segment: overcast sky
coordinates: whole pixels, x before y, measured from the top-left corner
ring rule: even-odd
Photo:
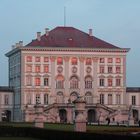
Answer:
[[[26,44],[36,37],[36,32],[41,31],[43,34],[46,27],[50,28],[50,30],[57,26],[63,26],[64,22],[64,7],[66,7],[66,25],[75,27],[87,33],[89,28],[93,28],[93,35],[97,37],[115,45],[119,47],[126,48],[131,48],[131,49],[127,56],[127,86],[140,86],[140,0],[0,0],[0,85],[8,85],[8,60],[4,54],[11,50],[11,46],[22,39],[25,45]]]

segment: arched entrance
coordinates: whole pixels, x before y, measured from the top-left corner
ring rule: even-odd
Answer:
[[[2,121],[10,122],[11,120],[11,111],[7,110],[5,110],[4,112],[3,110],[1,117],[2,115]]]
[[[95,110],[91,109],[93,110],[88,110],[88,123],[91,123],[96,122],[96,114]]]
[[[65,123],[67,122],[67,113],[65,109],[60,109],[59,112],[60,122]]]
[[[133,110],[133,114],[134,122],[137,123],[138,121],[138,110],[134,109]]]

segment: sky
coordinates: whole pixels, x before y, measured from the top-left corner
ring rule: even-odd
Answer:
[[[130,52],[127,55],[127,86],[132,87],[140,87],[140,0],[0,0],[0,86],[4,86],[8,85],[8,58],[4,55],[11,50],[11,46],[23,39],[24,45],[25,45],[31,41],[32,39],[36,38],[36,32],[41,31],[43,35],[46,28],[52,29],[58,26],[64,26],[64,7],[66,7],[66,26],[71,26],[79,29],[87,33],[89,28],[93,28],[93,35],[119,47],[126,48],[131,48]]]

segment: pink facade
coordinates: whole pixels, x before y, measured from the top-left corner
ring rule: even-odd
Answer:
[[[120,121],[128,121],[129,107],[131,104],[131,98],[133,98],[133,102],[135,102],[135,97],[126,92],[126,55],[129,49],[125,48],[120,48],[106,42],[86,33],[72,27],[57,27],[49,32],[47,29],[47,34],[42,35],[37,32],[37,39],[34,40],[27,45],[18,44],[16,47],[6,54],[9,59],[9,80],[10,86],[14,86],[15,90],[14,102],[15,106],[14,112],[14,121],[34,121],[35,117],[34,116],[35,110],[34,105],[40,103],[43,107],[43,117],[45,122],[62,122],[73,123],[75,117],[73,101],[79,96],[84,96],[86,103],[85,117],[89,123],[94,123],[99,121],[104,123],[109,116],[112,122]],[[140,104],[140,96],[138,102]],[[118,110],[120,110],[120,114],[118,114]],[[139,109],[137,113],[139,116]],[[135,95],[139,97],[139,94]]]

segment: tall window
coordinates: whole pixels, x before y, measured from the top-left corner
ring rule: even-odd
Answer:
[[[113,85],[113,81],[112,78],[109,78],[108,81],[108,86],[112,86]]]
[[[49,86],[49,78],[47,77],[48,78],[44,78],[44,86]]]
[[[108,69],[108,73],[113,73],[113,69],[112,66],[109,66]]]
[[[120,94],[117,94],[116,97],[116,104],[119,104],[117,105],[121,104],[121,98]]]
[[[33,76],[30,75],[26,76],[26,84],[27,86],[31,86],[32,84],[32,77]]]
[[[116,69],[116,73],[121,73],[121,69],[120,66],[117,66]]]
[[[71,60],[71,64],[73,65],[77,65],[77,58],[75,57],[74,56]]]
[[[100,63],[104,63],[105,61],[105,59],[104,58],[100,58]]]
[[[44,94],[44,104],[48,104],[48,94]]]
[[[112,103],[112,94],[108,94],[108,104],[111,105]]]
[[[57,89],[61,89],[64,88],[64,77],[62,75],[58,75],[56,79],[56,87]]]
[[[31,104],[31,94],[29,93],[27,94],[26,95],[27,104]]]
[[[100,86],[104,86],[104,79],[99,79],[99,84]]]
[[[100,66],[100,73],[104,73],[104,66]]]
[[[116,58],[116,63],[121,63],[121,58]]]
[[[35,68],[35,72],[40,72],[40,65],[36,65]]]
[[[4,104],[7,105],[9,104],[9,95],[5,95],[4,98]]]
[[[91,92],[87,92],[85,95],[85,99],[87,104],[92,104],[93,103],[92,100],[92,96]]]
[[[92,87],[92,78],[89,76],[88,75],[85,79],[85,88],[91,89]]]
[[[63,58],[62,57],[58,57],[57,60],[57,65],[63,65]]]
[[[108,63],[112,63],[113,61],[113,59],[112,58],[108,58]]]
[[[48,65],[46,66],[45,64],[44,68],[44,72],[47,73],[49,72],[49,66]]]
[[[132,96],[132,105],[136,105],[136,96]]]
[[[44,62],[49,62],[49,58],[48,57],[44,57]]]
[[[36,104],[40,104],[41,102],[40,98],[40,94],[36,94]]]
[[[87,58],[86,61],[86,65],[91,65],[92,61],[91,62],[91,58]]]
[[[76,76],[72,76],[70,80],[70,88],[77,89],[78,87],[78,81],[79,81],[77,77]]]
[[[35,57],[35,62],[40,62],[40,57]]]
[[[118,78],[116,80],[116,86],[121,86],[121,80],[122,79]]]
[[[57,95],[57,103],[64,103],[64,99],[63,94],[62,92],[58,92]]]
[[[27,62],[32,62],[32,56],[27,56],[26,59]]]
[[[104,104],[104,94],[100,94],[100,104]]]
[[[40,86],[41,82],[40,77],[36,77],[35,80],[35,84],[36,86]]]
[[[32,65],[26,65],[26,72],[32,72]]]

